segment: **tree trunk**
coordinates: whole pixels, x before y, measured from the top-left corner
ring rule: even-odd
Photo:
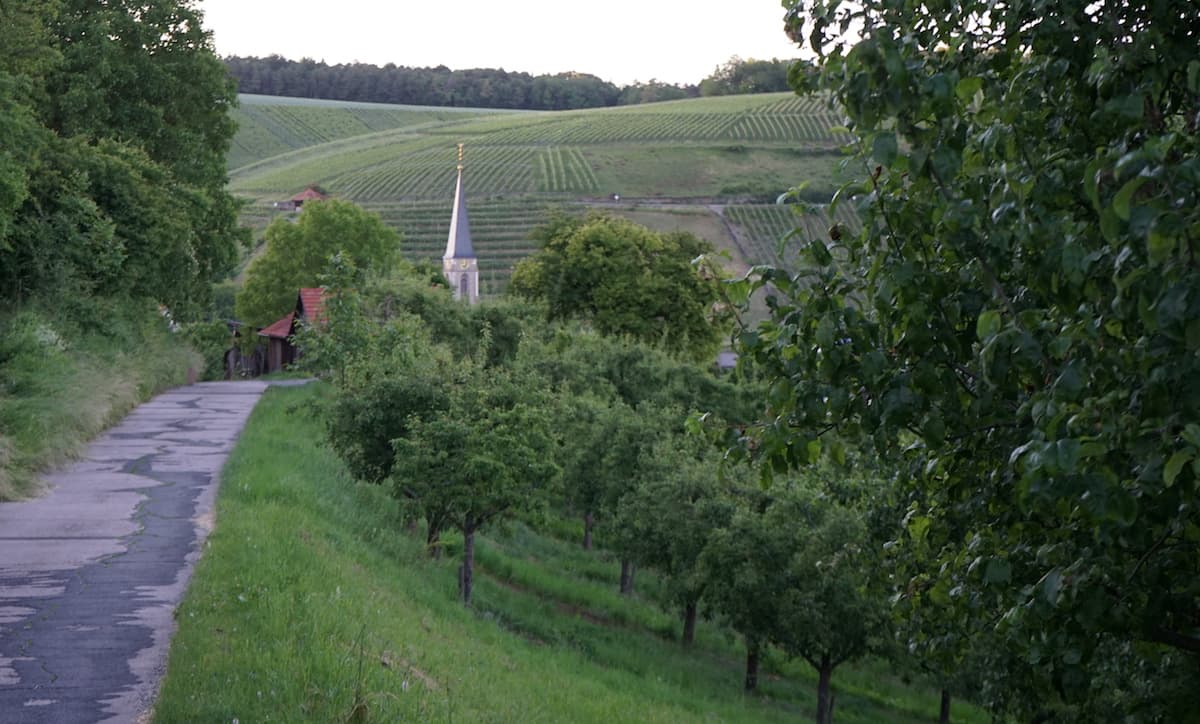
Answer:
[[[593,533],[594,517],[591,513],[586,513],[583,517],[584,528],[583,543],[583,548],[586,550],[592,550],[593,546],[592,533]]]
[[[434,559],[440,559],[442,551],[440,544],[440,531],[436,526],[430,525],[428,528],[426,542],[428,555]]]
[[[474,541],[475,525],[468,524],[463,526],[463,557],[461,581],[462,602],[467,605],[471,604],[473,581]]]
[[[831,724],[833,708],[832,692],[830,688],[833,665],[830,657],[826,655],[820,659],[818,688],[816,724]]]
[[[685,605],[682,643],[685,646],[691,646],[694,641],[695,630],[697,614],[697,603],[694,601],[690,601]]]
[[[756,690],[758,681],[759,649],[757,642],[751,642],[747,641],[747,648],[746,668],[744,686],[745,692],[749,693]]]
[[[636,571],[636,565],[631,561],[626,559],[621,561],[620,592],[622,595],[629,596],[633,594],[634,588],[634,578]]]
[[[939,724],[950,724],[951,700],[951,695],[948,689],[943,688],[941,691],[941,702],[939,720]]]

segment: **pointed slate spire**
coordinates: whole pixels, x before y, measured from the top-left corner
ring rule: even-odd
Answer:
[[[453,291],[456,299],[462,299],[473,305],[479,298],[479,269],[472,242],[465,195],[463,188],[463,144],[458,144],[458,172],[454,204],[446,250],[443,259],[443,272]]]
[[[471,236],[469,219],[463,185],[463,166],[464,144],[458,144],[458,154],[457,179],[454,204],[450,225],[447,246],[443,259],[447,260],[452,259],[475,258]]]

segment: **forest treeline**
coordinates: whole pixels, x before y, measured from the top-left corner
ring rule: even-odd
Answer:
[[[679,99],[691,97],[787,91],[790,60],[758,60],[733,57],[697,84],[675,85],[652,79],[621,87],[590,74],[573,72],[539,75],[495,69],[452,70],[444,66],[420,68],[359,63],[333,65],[307,58],[295,61],[276,55],[263,58],[234,56],[223,59],[230,75],[237,81],[240,93],[380,103],[456,107],[475,107],[532,110],[565,110],[626,105]]]

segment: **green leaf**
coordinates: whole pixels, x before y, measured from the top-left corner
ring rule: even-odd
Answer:
[[[964,103],[970,103],[981,90],[983,83],[982,78],[978,77],[968,77],[960,80],[956,86],[955,92],[960,101]]]
[[[837,464],[843,466],[846,464],[846,447],[841,441],[836,441],[830,447],[830,452],[832,457]]]
[[[931,524],[930,518],[923,516],[916,516],[909,519],[907,527],[908,531],[913,540],[919,543],[924,541]]]
[[[873,159],[879,164],[885,166],[891,166],[894,162],[898,152],[898,142],[895,134],[888,132],[881,132],[875,136],[873,144]]]
[[[926,421],[922,431],[927,443],[934,445],[940,444],[945,440],[946,430],[945,424],[941,416],[932,413]]]
[[[1155,265],[1160,264],[1167,260],[1175,250],[1176,246],[1176,242],[1175,238],[1153,230],[1148,236],[1147,244],[1150,262]]]
[[[1114,198],[1112,208],[1120,219],[1125,221],[1129,221],[1131,213],[1130,207],[1133,196],[1148,179],[1139,175],[1126,183],[1118,192]]]
[[[984,575],[984,581],[986,584],[999,583],[1008,583],[1011,579],[1011,565],[1007,560],[1000,558],[993,558],[988,563]]]
[[[1173,486],[1184,465],[1194,457],[1193,451],[1178,451],[1170,458],[1164,468],[1163,478],[1165,486],[1169,488]]]
[[[1057,603],[1062,584],[1062,572],[1060,568],[1055,568],[1047,573],[1039,582],[1039,586],[1044,600],[1053,605]]]
[[[981,313],[977,321],[976,330],[977,338],[981,340],[986,340],[994,335],[1000,330],[1002,322],[1000,312],[995,310],[989,310]]]
[[[821,266],[827,266],[831,264],[833,260],[831,255],[824,243],[817,239],[813,239],[810,243],[808,248],[811,255],[815,262]]]
[[[1084,181],[1085,191],[1095,210],[1100,211],[1101,207],[1099,196],[1098,185],[1100,169],[1102,163],[1101,159],[1097,158],[1092,160],[1087,166],[1084,173]]]
[[[1193,60],[1188,63],[1187,70],[1187,83],[1189,91],[1193,94],[1200,94],[1200,60]]]
[[[947,145],[940,145],[934,151],[932,157],[932,164],[937,177],[942,183],[949,184],[957,174],[962,162],[961,152]]]

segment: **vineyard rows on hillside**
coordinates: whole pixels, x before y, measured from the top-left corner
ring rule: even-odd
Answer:
[[[811,208],[806,205],[790,204],[786,205],[732,205],[725,207],[724,214],[727,221],[740,229],[743,251],[749,265],[763,264],[786,268],[795,268],[798,258],[798,251],[808,239],[827,241],[832,224],[826,208]],[[847,233],[856,233],[861,227],[861,223],[852,209],[841,205],[835,214],[836,222],[845,227]]]
[[[238,110],[243,125],[230,158],[248,161],[231,173],[231,189],[269,207],[314,183],[330,194],[366,205],[404,234],[404,254],[411,259],[440,260],[446,240],[456,172],[456,145],[465,144],[466,187],[484,294],[500,293],[517,261],[535,250],[528,236],[550,208],[564,206],[577,213],[613,194],[656,201],[721,199],[725,222],[735,231],[747,264],[796,262],[794,250],[781,255],[778,242],[799,224],[807,233],[828,233],[828,222],[820,215],[799,219],[788,206],[726,205],[774,198],[802,181],[818,195],[839,185],[835,167],[841,117],[822,100],[779,93],[752,96],[705,98],[590,111],[509,113],[357,104],[271,102],[260,96]]]

